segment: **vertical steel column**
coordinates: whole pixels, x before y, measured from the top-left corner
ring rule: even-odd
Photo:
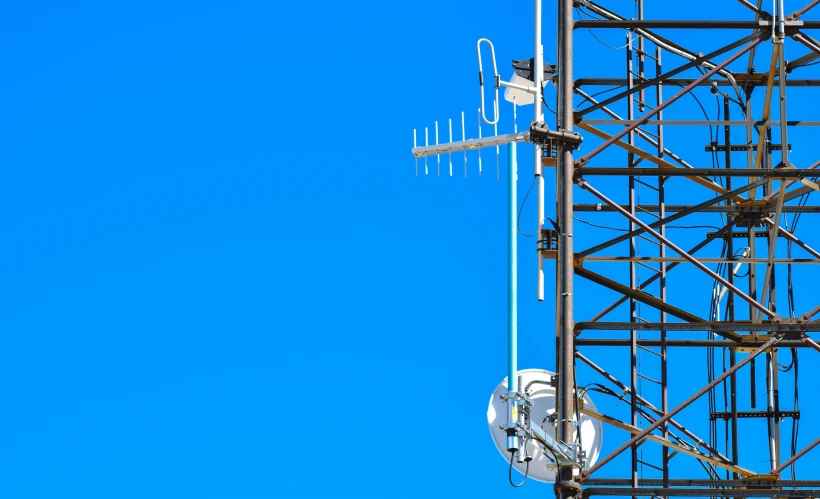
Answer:
[[[554,266],[555,298],[555,351],[556,373],[560,373],[561,343],[561,316],[560,312],[561,306],[561,272],[560,259],[556,257]],[[562,40],[562,32],[559,25],[556,31],[556,49],[555,60],[559,62]],[[559,215],[561,211],[560,206],[560,194],[556,188],[555,195],[555,208],[556,218],[560,220]],[[556,187],[562,185],[561,174],[560,168],[556,166],[555,171]],[[556,85],[555,106],[555,110],[560,109],[561,95]],[[560,129],[561,123],[561,117],[559,113],[555,113],[555,130]],[[556,400],[556,412],[560,404],[560,400]],[[558,12],[560,17],[561,8],[559,0]]]
[[[779,81],[781,149],[781,159],[784,167],[790,164],[789,159],[787,113],[786,101],[787,93],[786,82],[787,78],[785,52],[785,45],[782,40],[779,52]],[[773,457],[775,465],[772,469],[778,468],[780,464],[780,452],[781,448],[780,429],[779,379],[778,356],[777,350],[773,348],[771,356],[771,369],[772,377],[771,384],[773,407],[772,423],[774,434],[774,453]],[[784,2],[780,0],[778,4],[778,19],[780,23],[781,35],[785,38],[785,29],[783,23],[785,19]],[[770,290],[770,309],[775,310],[775,301],[776,297],[775,286],[775,273],[772,267]],[[778,228],[781,220],[777,219],[772,229],[775,238],[778,238]],[[785,180],[781,180],[781,186],[784,185]],[[770,261],[775,255],[769,255]],[[774,248],[774,244],[769,247]]]
[[[638,427],[637,384],[637,331],[633,329],[630,333],[630,410],[632,426]],[[627,30],[626,35],[627,39],[626,50],[627,89],[631,90],[634,86],[633,50],[632,33]],[[631,479],[633,488],[638,488],[638,444],[631,447]],[[635,177],[631,176],[628,179],[628,200],[630,213],[635,217]],[[629,264],[629,285],[631,289],[637,289],[636,274],[636,263],[632,260]],[[636,322],[637,310],[637,302],[634,298],[629,299],[629,322]],[[629,94],[627,101],[627,120],[634,120],[634,94]],[[632,236],[629,240],[629,256],[633,258],[636,256],[636,238]],[[635,165],[633,153],[627,152],[627,166],[632,169]],[[628,142],[630,146],[635,146],[635,134],[631,130],[628,135]],[[635,224],[630,221],[628,226],[630,233],[636,229]]]
[[[757,359],[753,359],[750,364],[750,406],[752,409],[756,408],[756,369]],[[755,264],[749,262],[748,283],[748,294],[753,300],[757,300],[756,268]],[[750,249],[749,257],[752,259],[756,258],[756,239],[754,227],[749,223],[747,235],[748,246]],[[751,115],[751,96],[747,93],[747,120]],[[756,311],[750,303],[749,310],[749,318],[753,323],[756,316]],[[754,200],[757,188],[749,192],[749,198]],[[756,160],[752,159],[749,168],[754,169]],[[750,159],[752,143],[750,141],[748,152]]]
[[[661,376],[661,409],[664,414],[668,411],[668,371],[666,337],[666,330],[660,330]],[[664,489],[669,487],[669,448],[662,445],[662,476]],[[665,206],[665,177],[659,177],[658,182],[659,214],[662,219],[666,217]],[[666,279],[667,265],[664,261],[660,263],[660,299],[666,304]],[[658,125],[657,129],[658,139],[658,147],[657,154],[660,159],[664,157],[664,144],[663,125]],[[660,47],[656,47],[656,76],[662,74],[661,51]],[[658,107],[663,103],[662,85],[659,81],[656,87],[656,101]],[[664,423],[661,428],[663,438],[669,439],[668,424]],[[661,241],[660,248],[660,257],[666,257],[666,245]],[[662,311],[660,315],[660,322],[665,324],[667,317],[666,312]],[[660,234],[666,238],[666,228],[664,224],[660,229]],[[658,120],[663,121],[663,111],[658,114]]]
[[[782,45],[779,52],[779,96],[780,100],[781,142],[782,145],[781,154],[782,161],[784,165],[789,165],[788,134],[787,118],[786,99],[787,92],[786,85],[787,76],[786,72],[785,45]]]
[[[754,169],[756,165],[753,150],[753,126],[746,126],[747,152],[747,169]],[[756,408],[756,359],[753,359],[750,364],[750,406],[752,409]],[[750,262],[748,276],[748,295],[756,300],[756,266]],[[744,86],[746,119],[751,120],[753,116],[752,101],[752,92],[756,87],[748,88]],[[750,250],[749,258],[755,258],[756,252],[755,247],[756,241],[754,231],[754,227],[749,226],[747,243]],[[750,51],[747,67],[747,74],[751,74],[754,69],[754,60],[756,52],[756,47]],[[757,0],[756,5],[755,21],[760,20],[760,11],[762,4],[762,0]],[[756,198],[757,188],[748,193],[749,199],[753,200]],[[749,317],[751,321],[755,316],[755,309],[750,305],[749,312]],[[750,177],[748,181],[751,183],[755,181],[755,177]]]
[[[644,83],[644,67],[645,61],[644,57],[645,43],[644,37],[637,33],[638,49],[638,70],[641,80],[639,83]],[[646,101],[645,96],[645,90],[641,89],[639,92],[639,112],[644,112],[644,106]],[[637,0],[638,20],[644,20],[644,7],[643,0]]]
[[[735,465],[738,461],[738,426],[737,403],[737,377],[734,372],[730,377],[731,443],[732,447],[730,456]],[[731,169],[731,127],[727,125],[724,129],[724,142],[726,147],[724,163],[726,169]],[[726,319],[731,322],[735,322],[735,294],[729,289],[727,301],[728,312]],[[731,230],[727,234],[727,255],[734,255],[734,237]],[[726,121],[730,121],[731,107],[729,98],[724,96],[724,115]],[[736,348],[732,346],[729,350],[730,360],[730,367],[734,366],[737,362]],[[728,281],[734,285],[734,266],[729,266]],[[732,176],[726,176],[726,185],[728,190],[732,190]],[[733,226],[732,213],[727,213],[727,225]],[[737,480],[738,474],[733,472],[732,478]]]
[[[559,196],[559,225],[560,229],[558,258],[560,267],[560,280],[561,293],[559,313],[561,320],[560,335],[561,347],[559,387],[559,439],[568,444],[575,442],[573,419],[575,411],[574,362],[573,273],[573,192],[574,163],[572,147],[564,143],[560,143],[558,149],[558,159],[557,170],[560,170],[560,183],[556,190]],[[573,102],[573,0],[559,0],[558,26],[560,35],[558,64],[559,70],[559,82],[558,86],[559,98],[559,130],[572,131],[574,125]],[[566,499],[576,496],[578,489],[573,481],[573,470],[571,466],[562,466],[557,475],[557,491],[560,499]]]

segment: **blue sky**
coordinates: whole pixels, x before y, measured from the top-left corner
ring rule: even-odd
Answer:
[[[511,58],[531,57],[531,6],[527,2],[503,9],[491,2],[337,3],[285,4],[249,1],[121,4],[37,2],[8,6],[0,20],[4,73],[1,83],[0,205],[4,223],[0,369],[3,387],[0,495],[11,498],[181,498],[500,496],[538,497],[551,493],[548,485],[529,483],[515,492],[506,482],[506,466],[489,439],[485,413],[489,395],[505,374],[505,186],[494,180],[494,154],[484,154],[485,178],[477,179],[475,156],[470,156],[470,179],[415,177],[411,131],[467,113],[468,135],[475,136],[478,93],[474,42],[481,37],[493,39],[504,78]],[[521,367],[554,368],[553,302],[534,302],[534,244],[521,238]],[[577,74],[622,75],[624,53],[606,48],[581,31]],[[706,382],[698,356],[673,355],[674,398],[681,400]],[[693,276],[678,283],[677,304],[706,316],[712,283]],[[589,317],[612,295],[579,279],[578,317]],[[680,134],[680,149],[702,162],[708,136],[702,131]],[[554,2],[545,2],[545,57],[554,61]],[[813,307],[806,274],[797,273],[798,313]],[[689,14],[662,4],[647,7],[647,18],[678,18]],[[693,50],[708,52],[740,34],[693,40]],[[731,3],[707,17],[747,19],[744,7]],[[749,439],[749,467],[764,459],[763,442]],[[795,150],[794,159],[804,167],[814,160],[807,148]],[[804,479],[819,459],[811,454],[797,470]],[[624,44],[621,31],[599,35],[614,47]],[[820,410],[815,401],[803,397],[804,419]],[[625,436],[610,430],[604,450],[616,447]],[[533,203],[524,212],[525,231],[534,229]],[[816,438],[806,423],[798,448]],[[582,369],[578,384],[602,380]],[[529,172],[523,166],[519,193],[529,186]],[[611,477],[625,470],[622,459],[609,467]],[[700,469],[681,463],[680,473],[696,476]],[[745,427],[749,435],[766,431],[760,422]],[[527,126],[532,108],[522,109],[519,124]],[[505,106],[500,133],[512,126]],[[810,380],[812,366],[805,360],[802,378]],[[704,422],[705,402],[692,408]],[[766,44],[757,66],[763,66],[770,50]],[[607,400],[599,409],[622,410]],[[590,240],[608,235],[585,231]]]

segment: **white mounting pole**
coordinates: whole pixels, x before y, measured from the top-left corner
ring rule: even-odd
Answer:
[[[496,147],[496,155],[497,177],[497,181],[500,181],[500,165],[499,160],[500,150],[498,144]],[[498,129],[497,124],[498,123],[494,124],[494,132],[495,136],[498,136]]]
[[[481,122],[482,120],[481,111],[481,107],[478,110],[478,139],[482,138]],[[479,178],[482,178],[482,166],[481,155],[481,151],[479,148],[478,153],[478,162]]]
[[[543,123],[542,95],[543,87],[542,83],[543,73],[543,52],[541,28],[541,0],[535,0],[534,53],[534,85],[535,89],[534,102],[534,121]],[[537,240],[541,240],[541,229],[545,217],[544,204],[544,182],[541,159],[542,153],[542,147],[538,144],[534,144],[534,173],[537,178],[538,195],[537,208],[538,213],[537,228]],[[541,254],[537,252],[538,265],[537,286],[537,300],[544,301],[544,261]]]

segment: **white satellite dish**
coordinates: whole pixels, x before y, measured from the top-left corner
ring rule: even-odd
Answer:
[[[525,369],[517,372],[522,380],[521,390],[534,380],[539,382],[530,386],[529,392],[532,403],[531,416],[533,422],[538,424],[549,436],[555,438],[555,427],[547,419],[555,412],[556,402],[556,389],[548,385],[554,373],[539,369]],[[506,403],[500,397],[508,393],[506,377],[496,388],[491,397],[487,414],[490,431],[496,446],[508,464],[511,457],[506,444],[506,432],[502,429],[506,422]],[[586,468],[591,467],[598,459],[602,443],[602,422],[581,414],[581,439],[582,449],[586,454]],[[541,447],[531,441],[527,443],[529,453],[533,458],[529,464],[528,477],[544,482],[551,483],[555,482],[555,467],[552,456],[545,453]],[[527,463],[519,463],[516,458],[513,462],[513,467],[523,474],[527,471]],[[585,407],[595,410],[595,406],[586,393],[583,397]]]

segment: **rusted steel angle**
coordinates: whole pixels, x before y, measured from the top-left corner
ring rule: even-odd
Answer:
[[[651,434],[647,434],[644,438],[684,454],[688,455],[738,474],[745,478],[757,474],[751,471],[714,458],[710,456],[674,443],[664,438]],[[634,434],[640,434],[642,430],[609,416],[601,414],[593,410],[586,408],[580,400],[580,412],[592,418],[616,427]]]
[[[762,179],[752,184],[744,186],[722,195],[693,206],[687,209],[654,222],[648,225],[651,228],[657,228],[682,218],[692,213],[696,213],[700,209],[711,206],[736,197],[740,194],[756,188],[766,182]],[[640,228],[621,235],[583,251],[576,253],[576,257],[585,257],[624,241],[643,234],[647,232],[644,228]]]
[[[676,407],[664,415],[644,429],[606,456],[598,460],[595,465],[582,472],[579,478],[581,482],[603,466],[619,455],[624,451],[641,440],[681,411],[690,405],[715,386],[719,385],[720,383],[760,354],[776,344],[782,338],[778,336],[773,338],[760,347],[736,364],[729,368]]]
[[[575,112],[575,117],[579,122],[581,117],[617,101],[646,89],[666,80],[689,69],[700,66],[705,62],[713,58],[740,46],[759,37],[759,34],[754,33],[708,54],[699,57],[685,64],[658,76],[650,80],[645,81],[625,91],[579,111]]]
[[[697,84],[708,79],[745,54],[766,39],[770,34],[766,32],[761,32],[759,36],[742,49],[728,57],[728,58],[700,76],[695,81],[642,117],[633,124],[621,130],[596,148],[579,159],[577,163],[580,166],[585,164],[591,159],[607,148],[614,142],[625,136],[631,132],[636,128],[657,115],[667,107],[688,93],[697,86]]]
[[[731,461],[709,445],[696,435],[673,419],[669,419],[669,423],[695,442],[695,445],[703,448],[727,464]],[[622,390],[624,394],[631,393],[630,388],[616,378],[611,374],[587,358],[580,352],[576,350],[575,356],[616,386]],[[650,410],[659,416],[663,416],[663,412],[648,401],[639,394],[636,394],[637,400],[646,408]]]
[[[620,140],[615,140],[611,143],[643,159],[651,162],[665,168],[676,169],[680,169],[673,164],[659,158],[655,155],[649,153]],[[726,194],[728,191],[715,182],[707,178],[693,176],[687,178],[720,194]],[[583,123],[579,123],[576,127],[593,134],[606,141],[610,141],[613,137],[599,129]],[[739,196],[734,198],[735,201],[742,201],[745,199]],[[582,174],[584,169],[580,168],[577,170]]]
[[[689,250],[690,255],[695,253],[726,232],[735,224],[734,220],[732,223],[711,234],[707,235],[705,239]],[[628,297],[624,296],[617,300],[612,304],[589,320],[589,322],[596,322],[626,301]],[[661,273],[656,273],[639,285],[638,289],[642,290],[657,280],[661,277]],[[680,264],[674,263],[667,267],[666,272],[668,275],[668,272]]]
[[[617,212],[645,230],[661,243],[665,245],[686,259],[696,267],[708,275],[721,284],[734,294],[748,303],[755,309],[767,315],[776,321],[781,318],[778,314],[759,303],[720,275],[710,269],[691,255],[679,247],[668,239],[651,228],[645,223],[638,218],[622,208],[613,201],[598,191],[587,182],[579,179],[576,183],[581,187],[592,194],[606,204],[614,208]]]

